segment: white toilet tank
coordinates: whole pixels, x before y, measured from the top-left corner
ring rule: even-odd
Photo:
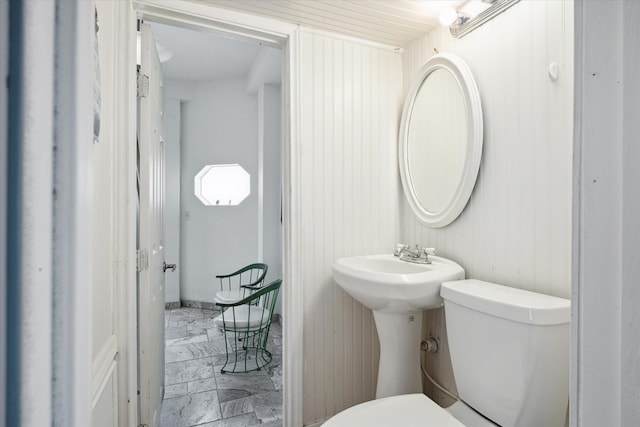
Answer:
[[[476,280],[461,280],[442,283],[441,294],[444,300],[447,334],[456,384],[461,400],[489,419],[503,427],[564,427],[569,393],[570,304],[569,300]]]

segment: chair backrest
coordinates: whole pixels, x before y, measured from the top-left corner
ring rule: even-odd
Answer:
[[[223,275],[219,275],[215,276],[220,280],[220,289],[224,291],[225,290],[239,289],[241,287],[245,287],[249,286],[255,290],[260,288],[263,286],[268,268],[267,264],[261,263],[255,263],[246,266],[232,273]]]
[[[248,304],[250,304],[257,301],[257,304],[270,312],[270,318],[272,317],[282,281],[280,278],[270,283],[251,295],[251,296],[246,298]]]
[[[222,310],[217,326],[240,333],[244,327],[246,332],[258,330],[266,330],[268,336],[268,331],[270,327],[278,295],[282,280],[279,279],[272,282],[239,301],[227,303],[216,303]],[[252,310],[246,308],[250,306],[257,306],[256,312],[260,314],[254,317]],[[238,327],[241,323],[243,327]]]
[[[214,319],[214,325],[223,331],[226,355],[226,360],[220,371],[221,373],[232,372],[237,373],[260,369],[272,361],[272,355],[268,348],[268,338],[274,311],[282,280],[278,279],[261,288],[239,301],[226,303],[222,302],[215,302],[221,309],[221,314]]]

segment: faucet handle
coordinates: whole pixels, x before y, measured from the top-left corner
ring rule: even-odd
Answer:
[[[396,248],[394,252],[394,256],[398,257],[404,249],[408,249],[408,245],[400,243],[398,243],[397,245],[396,243]]]
[[[431,247],[429,248],[423,248],[424,253],[428,255],[434,255],[438,252],[437,251],[435,248]]]

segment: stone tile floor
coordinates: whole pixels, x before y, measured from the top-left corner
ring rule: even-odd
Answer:
[[[219,372],[225,360],[224,336],[213,324],[213,319],[218,315],[218,311],[196,308],[179,308],[165,311],[165,395],[161,414],[160,427],[234,427],[260,425],[273,427],[282,425],[282,327],[274,321],[269,334],[268,348],[273,356],[272,362],[260,371],[238,374]]]

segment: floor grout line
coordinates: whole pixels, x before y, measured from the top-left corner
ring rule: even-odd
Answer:
[[[187,346],[219,341],[224,342],[224,337],[216,337],[212,339],[207,331],[215,327],[197,327],[203,331],[192,335],[188,325],[193,322],[213,321],[214,311],[203,313],[203,317],[191,315],[201,309],[181,308],[165,311],[165,330],[171,328],[185,328],[183,336],[175,336],[166,341],[205,335],[208,340],[181,344],[171,343],[167,348],[182,348],[193,356],[177,361],[165,363],[165,367],[172,366],[172,372],[180,366],[177,364],[200,360],[207,373],[212,369],[211,376],[195,377],[189,380],[171,384],[166,387],[185,386],[187,394],[173,396],[165,399],[167,410],[162,411],[160,426],[165,427],[171,426],[192,427],[200,426],[223,427],[230,425],[251,425],[263,423],[273,424],[275,415],[276,421],[282,417],[282,403],[281,366],[273,362],[260,370],[242,374],[221,374],[219,368],[224,365],[223,361],[215,363],[227,353],[198,356],[194,356]],[[280,363],[282,359],[281,332],[271,333],[269,338],[274,359]],[[214,389],[189,392],[189,382],[213,380]],[[203,422],[201,420],[211,414],[211,402],[206,401],[206,398],[215,394],[219,419]],[[205,399],[208,406],[194,408],[188,405],[199,398]],[[234,413],[234,406],[233,402],[240,406],[235,410],[244,411],[249,404],[252,411],[245,413]],[[221,392],[225,398],[236,397],[220,402]],[[180,402],[184,403],[183,407],[172,407]],[[171,321],[185,323],[174,326]],[[201,359],[210,359],[210,365]],[[194,424],[187,421],[193,417]],[[234,392],[238,393],[238,397],[232,396]],[[267,417],[260,418],[259,413]],[[257,412],[255,404],[259,404]],[[275,329],[281,330],[281,325]],[[180,418],[175,417],[176,412]],[[174,320],[179,316],[180,320]]]

